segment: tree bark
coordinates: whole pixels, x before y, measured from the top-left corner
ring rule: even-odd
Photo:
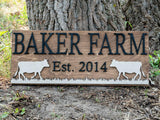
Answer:
[[[29,26],[31,30],[112,30],[116,31],[121,30],[125,30],[123,15],[120,7],[120,3],[116,0],[65,0],[26,0],[27,6],[28,16],[29,22]]]
[[[113,31],[126,30],[132,30],[149,31],[150,41],[150,54],[155,50],[160,50],[160,0],[140,0],[142,1],[136,0],[98,0],[26,0],[27,6],[27,10],[29,22],[29,28],[32,30],[93,30],[98,31],[109,30]],[[127,26],[124,25],[127,20],[131,25],[127,24]]]
[[[129,0],[126,5],[124,5],[122,9],[123,13],[125,16],[126,21],[128,21],[132,24],[133,28],[132,30],[147,31],[149,31],[150,40],[149,38],[150,46],[150,53],[153,53],[154,50],[160,50],[160,0],[136,0]],[[129,29],[128,27],[127,29]]]

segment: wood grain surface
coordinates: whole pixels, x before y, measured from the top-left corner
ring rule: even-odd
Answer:
[[[116,80],[118,76],[118,72],[116,68],[114,67],[110,67],[111,62],[113,58],[114,59],[120,61],[138,61],[142,62],[142,69],[145,74],[147,78],[142,77],[141,79],[148,79],[149,75],[149,60],[148,56],[149,50],[148,43],[149,45],[148,39],[148,32],[136,31],[135,32],[131,31],[116,31],[118,32],[112,31],[27,31],[15,30],[12,34],[12,50],[11,73],[11,78],[13,77],[18,68],[18,62],[23,61],[42,61],[45,59],[47,59],[50,66],[49,68],[45,67],[41,73],[42,78],[45,79],[52,79],[56,78],[63,79],[65,78],[70,79],[108,79],[106,80],[112,79]],[[107,34],[108,39],[112,52],[115,53],[116,51],[116,37],[113,33],[123,33],[125,36],[125,42],[123,46],[126,52],[129,53],[130,51],[130,37],[127,33],[133,33],[135,40],[137,45],[139,45],[141,38],[141,37],[143,33],[147,33],[145,37],[145,51],[148,55],[141,55],[142,51],[142,46],[140,46],[139,55],[138,53],[137,55],[134,47],[132,43],[132,47],[134,55],[125,55],[122,51],[121,47],[119,45],[118,50],[119,48],[120,55],[108,55],[109,52],[108,48],[104,48],[102,52],[103,52],[103,55],[97,55],[100,51],[104,37],[105,33]],[[47,33],[45,37],[45,39],[47,39],[49,35],[48,33],[54,33],[54,34],[47,42],[52,51],[55,52],[57,51],[57,37],[56,33],[67,33],[67,38],[64,37],[66,36],[61,36],[60,41],[63,42],[65,38],[65,47],[62,43],[60,46],[60,51],[63,52],[67,49],[68,49],[68,51],[66,55],[51,54],[48,54],[49,52],[46,47],[45,50],[46,54],[34,54],[35,50],[34,48],[30,48],[28,52],[30,53],[28,54],[24,54],[25,52],[32,33],[34,34],[35,42],[36,40],[37,49],[39,53],[42,51],[42,35],[39,33]],[[15,49],[15,34],[13,33],[23,33],[24,35],[24,40],[23,42],[25,46],[25,51],[21,54],[13,54],[13,53]],[[77,45],[80,51],[84,55],[79,55],[74,45],[73,50],[75,54],[76,55],[69,55],[71,48],[71,37],[69,33],[78,33],[80,36],[80,40],[78,44]],[[70,66],[71,71],[64,71],[66,72],[61,71],[57,72],[53,71],[53,67],[54,67],[53,61],[60,61],[61,65],[71,63],[71,68]],[[94,55],[87,55],[90,51],[90,37],[87,33],[99,33],[100,37],[99,39],[97,35],[93,36],[93,42],[97,41],[98,39],[97,46],[92,44]],[[86,66],[87,62],[92,62],[93,66],[93,68],[91,72],[86,71]],[[85,72],[81,72],[78,70],[80,70],[82,66],[79,62],[85,62]],[[106,63],[107,71],[105,72],[104,73],[102,69],[99,68],[104,64],[105,61]],[[128,79],[132,79],[135,74],[135,73],[131,74],[125,74],[130,78]],[[29,78],[34,75],[32,74],[24,73],[27,78]],[[95,72],[96,70],[96,66],[95,62],[99,62],[97,67],[99,72]],[[76,35],[73,39],[75,43],[77,40]],[[120,35],[119,40],[119,42],[122,42],[122,38]],[[18,36],[18,41],[20,41],[22,36]],[[21,49],[21,45],[19,45],[18,48],[19,52]],[[122,74],[120,78],[121,79],[125,79]],[[88,69],[90,69],[90,63],[88,63]],[[39,77],[37,74],[36,78],[39,79]],[[104,45],[107,45],[106,41]],[[18,78],[18,76],[15,77]],[[21,78],[23,78],[22,75]],[[128,66],[123,66],[126,67]]]

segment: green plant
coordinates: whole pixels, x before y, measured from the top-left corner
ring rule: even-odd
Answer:
[[[14,96],[12,99],[15,101],[17,101],[21,99],[25,98],[25,91],[22,91],[21,95],[17,90],[17,92],[13,92]]]
[[[62,87],[58,86],[58,91],[60,92],[64,92],[65,89]]]
[[[158,51],[154,51],[153,55],[149,55],[150,61],[149,61],[152,68],[151,73],[151,77],[155,77],[159,75],[160,75],[160,50]]]
[[[28,20],[27,11],[26,6],[24,6],[22,12],[21,10],[21,14],[20,15],[18,20],[17,18],[18,23],[21,25],[26,25]]]
[[[26,7],[25,0],[1,0],[0,5],[0,39],[0,76],[2,76],[8,78],[10,77],[10,65],[11,57],[11,30],[16,29],[21,29],[23,27],[27,27],[28,20]]]
[[[22,108],[20,114],[23,115],[24,115],[26,111],[25,108]]]
[[[0,37],[6,33],[9,31],[0,31]]]
[[[10,74],[10,67],[11,53],[11,47],[10,36],[10,32],[8,31],[0,31],[0,56],[1,54],[0,59],[0,76],[4,76],[9,78]]]
[[[23,26],[27,26],[28,17],[27,16],[27,9],[25,4],[25,0],[15,0],[17,1],[13,0],[15,1],[9,0],[4,0],[0,5],[0,11],[3,11],[0,14],[0,29],[4,30],[7,29],[18,29]],[[18,6],[21,6],[19,7],[18,8],[17,10],[17,5]],[[11,9],[16,9],[16,11],[15,11]],[[13,11],[15,12],[12,12]]]
[[[19,112],[19,108],[16,108],[14,111],[15,114],[18,114]]]
[[[24,115],[26,111],[25,108],[20,109],[18,108],[14,108],[16,109],[12,112],[15,114],[17,114]]]
[[[96,96],[95,100],[98,104],[100,101]]]
[[[146,97],[148,97],[148,89],[145,89],[144,92]]]
[[[39,104],[36,106],[39,108],[42,106]]]
[[[2,120],[6,118],[11,114],[15,114],[18,115],[16,114],[24,115],[26,111],[25,108],[19,109],[21,108],[17,108],[13,109],[13,108],[9,111],[11,112],[5,112],[0,115],[0,120]]]
[[[125,28],[127,27],[127,23],[131,28],[133,28],[132,24],[128,21],[125,21]]]
[[[60,118],[62,116],[57,114],[53,112],[52,112],[51,115],[52,118]]]
[[[4,119],[8,117],[10,113],[8,112],[4,112],[4,114],[3,112],[1,116],[0,114],[0,120]]]
[[[85,120],[86,115],[84,114],[83,113],[82,120]]]
[[[119,90],[118,86],[117,88],[116,86],[115,90]]]
[[[81,86],[80,91],[84,91],[84,88],[82,87]]]

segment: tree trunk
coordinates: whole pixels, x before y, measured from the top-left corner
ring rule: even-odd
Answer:
[[[116,31],[121,30],[136,30],[145,31],[145,30],[150,32],[149,37],[150,35],[150,50],[151,54],[154,50],[160,50],[160,0],[127,0],[129,1],[123,0],[26,0],[27,6],[28,16],[29,22],[29,26],[31,30],[95,30],[99,31],[108,30],[112,30]],[[127,26],[124,25],[127,20],[128,22]]]
[[[26,0],[27,6],[28,16],[29,22],[29,26],[31,30],[82,30],[102,31],[107,30],[113,31],[126,30],[130,30],[149,31],[150,54],[155,50],[160,50],[160,0]],[[127,25],[124,24],[127,23]]]
[[[132,30],[147,31],[151,32],[149,33],[150,39],[149,38],[150,46],[150,53],[153,53],[154,50],[160,50],[160,0],[136,0],[129,0],[126,6],[125,4],[123,8],[122,8],[124,16],[125,14],[125,19],[131,23],[133,27],[133,29]]]
[[[27,6],[28,16],[29,22],[29,26],[31,30],[100,30],[115,30],[113,31],[121,30],[125,30],[123,15],[120,7],[120,3],[116,0],[26,0]]]

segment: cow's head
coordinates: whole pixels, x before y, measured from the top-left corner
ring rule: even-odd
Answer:
[[[43,63],[44,67],[49,67],[49,65],[47,59],[44,59]]]
[[[117,60],[113,59],[110,65],[110,67],[115,67],[116,63],[116,61]]]

